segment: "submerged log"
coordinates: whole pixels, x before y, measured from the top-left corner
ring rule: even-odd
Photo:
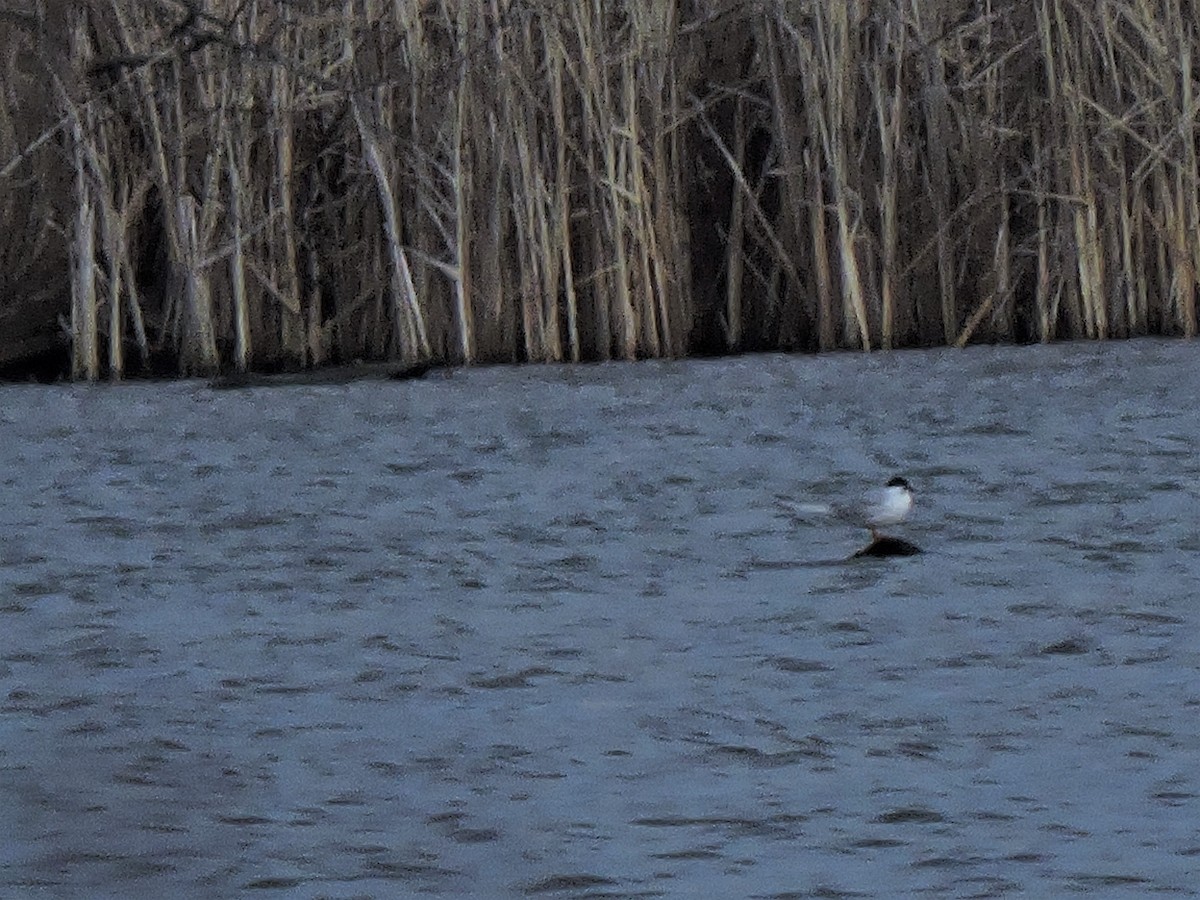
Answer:
[[[365,363],[326,367],[292,372],[272,373],[233,373],[217,376],[210,381],[210,386],[215,389],[230,389],[252,387],[271,387],[349,383],[362,380],[411,380],[423,377],[434,367],[431,363],[425,361],[406,365],[393,362]]]
[[[918,546],[900,538],[883,535],[878,535],[867,546],[854,553],[851,558],[883,558],[912,556],[924,552]]]

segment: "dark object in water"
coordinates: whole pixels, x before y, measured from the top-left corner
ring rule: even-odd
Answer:
[[[399,368],[393,370],[387,376],[389,380],[409,380],[422,378],[432,370],[433,364],[428,361],[421,361]]]
[[[917,555],[923,552],[918,546],[900,538],[883,535],[878,535],[865,547],[852,554],[852,559],[869,557],[880,558],[885,558]]]
[[[217,389],[230,388],[291,386],[301,385],[340,384],[363,380],[410,380],[422,378],[434,367],[431,362],[424,361],[405,365],[398,364],[394,362],[366,363],[324,367],[300,371],[267,374],[255,373],[232,373],[216,377],[210,382],[210,386]]]

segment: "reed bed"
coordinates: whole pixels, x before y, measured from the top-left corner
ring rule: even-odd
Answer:
[[[78,378],[122,377],[129,372],[293,368],[370,358],[436,362],[597,360],[767,349],[833,349],[1196,333],[1200,229],[1195,76],[1198,12],[1191,0],[785,0],[342,0],[47,0],[33,12],[2,12],[0,134],[0,324],[10,323],[0,364],[43,347],[48,322]]]

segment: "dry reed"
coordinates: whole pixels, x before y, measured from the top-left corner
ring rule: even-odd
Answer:
[[[1196,333],[1200,259],[1200,188],[1194,72],[1197,10],[1190,0],[1098,4],[1074,0],[889,0],[879,3],[808,0],[582,0],[394,0],[49,0],[35,13],[1,13],[0,184],[0,367],[66,345],[74,378],[122,377],[128,372],[300,367],[375,357],[455,363],[626,358],[771,348],[853,348]]]

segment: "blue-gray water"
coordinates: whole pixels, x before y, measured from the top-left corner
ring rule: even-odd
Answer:
[[[1138,343],[461,371],[420,382],[215,392],[195,383],[0,389],[0,897],[550,897],[830,897],[1191,894],[1200,872],[1200,404],[1200,348],[1190,343]],[[842,563],[866,532],[790,516],[787,504],[842,499],[899,472],[919,491],[914,518],[896,531],[930,551],[912,559]]]

